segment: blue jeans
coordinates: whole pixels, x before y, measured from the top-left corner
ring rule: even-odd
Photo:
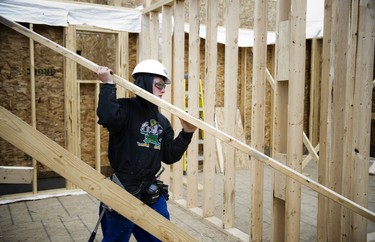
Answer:
[[[125,242],[129,241],[131,235],[133,232],[134,237],[140,242],[157,241],[161,241],[126,218],[114,211],[110,212],[107,210],[104,215],[101,221],[101,225],[103,233],[103,242]],[[169,220],[170,218],[169,213],[167,209],[167,204],[164,196],[161,194],[157,201],[149,206],[163,216]],[[99,214],[103,208],[100,202]]]

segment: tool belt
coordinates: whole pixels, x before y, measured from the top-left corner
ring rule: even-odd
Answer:
[[[148,205],[155,203],[160,196],[161,195],[163,195],[167,201],[169,198],[168,189],[168,185],[164,184],[162,181],[155,179],[151,181],[145,181],[141,182],[139,186],[135,189],[125,189],[124,185],[121,182],[117,177],[115,173],[111,176],[111,180],[124,189],[143,202]]]

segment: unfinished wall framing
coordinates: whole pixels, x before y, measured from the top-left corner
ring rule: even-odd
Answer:
[[[207,37],[204,41],[199,35],[200,1],[189,1],[189,8],[185,9],[185,2],[180,0],[147,4],[143,14],[142,33],[136,34],[78,26],[58,27],[32,25],[33,30],[100,65],[111,65],[117,75],[129,81],[131,72],[137,61],[148,58],[156,58],[162,61],[170,71],[173,79],[166,101],[175,106],[169,107],[162,101],[158,102],[178,133],[181,128],[178,117],[187,119],[205,131],[203,169],[199,169],[198,162],[199,141],[196,133],[187,153],[188,165],[185,183],[181,161],[173,165],[162,177],[171,185],[172,200],[244,241],[264,240],[264,233],[270,234],[272,241],[301,241],[301,183],[318,192],[317,241],[366,241],[367,221],[375,222],[375,213],[367,210],[368,167],[370,151],[371,113],[374,60],[374,44],[375,22],[372,15],[375,7],[371,0],[347,1],[343,5],[336,0],[326,0],[324,38],[307,41],[304,35],[306,27],[306,0],[282,0],[277,2],[277,36],[275,46],[267,46],[263,37],[267,32],[265,20],[267,15],[265,1],[255,0],[255,45],[251,48],[239,48],[237,43],[239,23],[238,15],[239,1],[225,1],[226,18],[226,45],[217,44],[218,8],[217,1],[207,0]],[[92,71],[79,66],[74,61],[56,54],[51,50],[0,24],[2,54],[1,65],[1,106],[19,117],[100,172],[103,165],[108,166],[106,155],[106,132],[96,124],[95,110],[100,85]],[[252,185],[249,191],[251,214],[241,215],[250,220],[246,230],[236,228],[236,183],[235,149],[252,156]],[[1,139],[1,165],[34,167],[34,171],[49,170],[30,157],[7,142]],[[275,169],[274,179],[271,230],[265,232],[262,224],[264,220],[262,195],[264,163]],[[185,94],[184,75],[188,74],[188,111],[196,116],[199,111],[199,80],[203,78],[205,106],[205,122],[189,117],[183,112]],[[213,183],[218,173],[215,169],[217,156],[216,139],[225,140],[225,165],[222,188]],[[303,169],[311,159],[318,163],[319,181],[324,187],[301,174]],[[237,109],[241,110],[247,145],[240,141],[235,132]],[[215,109],[218,105],[224,108],[224,132],[215,129]],[[129,92],[118,85],[118,96],[130,96]],[[187,37],[184,28],[185,16],[189,16],[189,32]],[[155,230],[155,226],[145,224],[151,231],[163,238],[163,233]],[[215,193],[220,188],[222,192],[222,201],[215,201]],[[76,185],[87,186],[66,173]],[[5,111],[0,111],[11,120],[19,122]],[[0,126],[1,135],[8,132],[6,126]],[[258,153],[267,153],[267,145],[273,159]],[[35,174],[33,193],[38,193]],[[85,45],[92,37],[94,45]],[[158,17],[160,12],[163,17],[161,26]],[[306,67],[310,69],[310,74],[306,75]],[[307,96],[311,102],[303,102]],[[93,191],[94,196],[104,199]],[[307,86],[309,95],[304,92]],[[188,236],[183,233],[176,236]]]

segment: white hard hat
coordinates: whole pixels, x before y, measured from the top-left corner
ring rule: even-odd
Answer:
[[[138,63],[134,69],[132,74],[133,78],[134,78],[136,74],[146,73],[151,74],[155,74],[165,78],[165,84],[170,84],[171,82],[166,69],[163,64],[156,60],[152,59],[147,59]]]

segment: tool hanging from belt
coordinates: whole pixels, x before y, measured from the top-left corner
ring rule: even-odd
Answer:
[[[112,211],[112,209],[104,204],[102,204],[102,209],[100,213],[99,218],[92,233],[91,234],[89,239],[88,242],[93,242],[96,236],[97,232],[98,229],[101,221],[106,211],[106,210],[111,211]],[[111,180],[122,188],[125,189],[121,182],[120,181],[114,173],[111,177]]]
[[[102,209],[100,213],[99,218],[92,233],[91,234],[89,239],[88,242],[93,242],[95,238],[101,221],[106,211],[107,210],[111,212],[112,210],[111,208],[102,203]],[[157,186],[165,197],[167,201],[169,196],[168,191],[168,185],[163,184],[163,182],[158,180],[156,182]],[[110,178],[111,180],[125,190],[126,190],[122,183],[114,173]],[[164,172],[165,168],[162,166],[161,168],[155,176],[156,179],[158,179],[163,172]],[[140,191],[143,185],[143,182],[138,190]],[[153,189],[155,188],[150,186],[148,189],[152,188]]]

